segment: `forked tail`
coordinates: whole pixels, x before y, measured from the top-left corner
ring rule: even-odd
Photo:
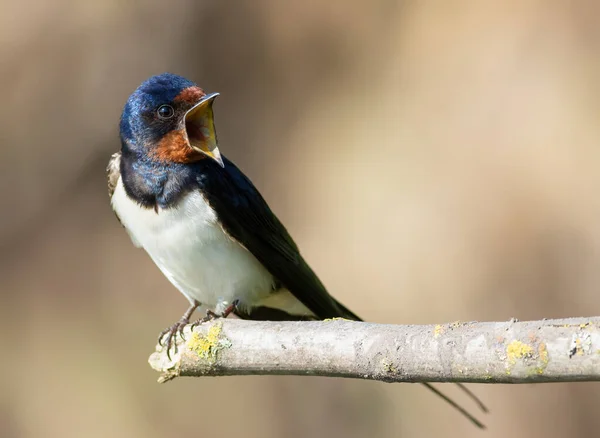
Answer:
[[[463,407],[435,387],[430,383],[424,382],[426,383],[422,383],[425,387],[441,398],[454,408],[475,425],[479,428],[484,429],[487,427],[476,418]],[[487,413],[489,412],[485,404],[469,389],[463,383],[455,383],[470,399],[474,401],[482,412]],[[344,318],[359,321],[363,321],[362,319],[336,300],[336,302],[341,311],[339,316]]]

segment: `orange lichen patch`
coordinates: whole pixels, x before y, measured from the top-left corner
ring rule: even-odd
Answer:
[[[539,359],[541,363],[536,369],[537,374],[543,374],[549,362],[549,356],[547,348],[545,342],[544,344],[543,342],[539,344],[538,349],[538,353]]]
[[[198,161],[206,157],[190,147],[186,138],[183,130],[174,130],[165,135],[160,142],[152,151],[153,157],[158,161],[164,162],[187,163]]]
[[[181,101],[193,104],[197,103],[201,98],[205,96],[205,93],[200,87],[194,86],[193,87],[189,87],[180,92],[174,99],[175,102],[181,102]]]

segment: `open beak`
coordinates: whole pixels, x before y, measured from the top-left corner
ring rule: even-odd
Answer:
[[[193,107],[184,115],[185,130],[190,147],[199,152],[211,158],[224,167],[223,161],[217,145],[217,141],[212,104],[219,93],[213,93],[205,96]]]

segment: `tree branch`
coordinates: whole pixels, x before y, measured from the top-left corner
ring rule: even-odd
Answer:
[[[600,317],[522,322],[458,322],[440,325],[385,325],[335,319],[317,322],[257,322],[232,319],[218,320],[195,327],[194,332],[187,326],[184,332],[186,343],[180,343],[169,359],[161,346],[149,358],[150,365],[161,374],[159,383],[181,376],[264,375],[309,375],[368,379],[389,382],[439,382],[528,383],[600,380]]]

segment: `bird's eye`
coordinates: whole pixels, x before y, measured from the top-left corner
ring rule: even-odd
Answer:
[[[168,119],[174,116],[174,108],[169,105],[162,105],[158,108],[157,112],[158,116],[163,119]]]

